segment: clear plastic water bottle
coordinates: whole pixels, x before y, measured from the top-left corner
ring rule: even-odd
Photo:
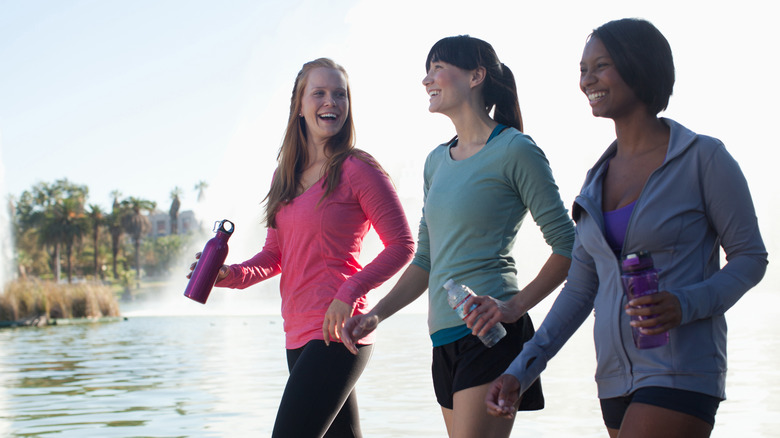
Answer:
[[[224,220],[215,222],[214,230],[217,234],[207,242],[192,273],[184,293],[185,296],[204,305],[218,277],[219,271],[225,262],[228,252],[228,240],[234,230],[234,224],[230,221],[226,219]]]
[[[477,306],[473,305],[468,311],[464,308],[465,304],[469,297],[477,295],[465,285],[458,285],[451,278],[445,282],[444,287],[448,293],[448,302],[450,305],[462,319],[465,319],[472,310]],[[484,335],[479,337],[485,346],[492,347],[502,339],[506,334],[506,330],[500,322],[495,325]]]
[[[658,270],[654,268],[653,260],[649,252],[645,251],[626,255],[623,259],[621,264],[622,270],[621,278],[624,286],[624,290],[629,300],[643,296],[658,293]],[[659,347],[667,344],[669,340],[669,332],[653,335],[642,334],[639,328],[632,327],[633,340],[638,349],[645,349]],[[631,320],[635,321],[639,321],[651,318],[656,315],[651,316],[631,316]]]

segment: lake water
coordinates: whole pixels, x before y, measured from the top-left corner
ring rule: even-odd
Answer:
[[[269,436],[287,374],[280,317],[272,315],[155,315],[135,305],[124,308],[128,320],[111,323],[0,330],[0,437],[228,437]],[[382,323],[373,357],[357,387],[365,437],[443,437],[447,435],[430,383],[430,346],[423,314],[399,314]],[[780,299],[770,291],[754,290],[747,295],[728,313],[730,326],[728,400],[721,404],[713,437],[780,437],[779,345],[780,321],[775,317]],[[593,374],[595,362],[590,331],[590,321],[580,329],[542,375],[548,405],[543,411],[519,414],[512,437],[605,437],[606,433],[600,417]],[[531,314],[539,324],[546,309],[540,309]]]

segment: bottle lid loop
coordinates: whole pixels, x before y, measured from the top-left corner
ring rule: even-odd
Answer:
[[[223,232],[231,235],[234,230],[234,224],[230,220],[224,219],[224,220],[215,222],[213,229],[214,232]]]

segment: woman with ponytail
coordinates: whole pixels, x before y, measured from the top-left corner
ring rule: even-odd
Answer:
[[[424,207],[418,235],[418,248],[412,263],[389,293],[369,313],[350,318],[343,328],[342,341],[356,354],[354,342],[373,331],[379,323],[429,290],[429,333],[434,347],[432,369],[433,385],[450,437],[509,437],[514,419],[493,417],[486,412],[484,401],[489,383],[500,375],[535,331],[527,311],[549,294],[566,278],[574,236],[573,224],[562,202],[547,159],[531,138],[524,134],[514,78],[508,67],[501,63],[490,44],[467,35],[443,38],[433,46],[426,61],[426,74],[423,84],[430,98],[429,111],[444,114],[452,120],[457,136],[431,151],[426,161],[424,175]],[[523,288],[519,286],[512,252],[517,232],[529,211],[551,249],[551,254],[538,275]],[[449,279],[466,285],[479,295],[466,303],[466,309],[476,305],[464,322],[450,306],[443,285]],[[538,381],[534,390],[527,392],[517,407],[521,410],[538,410],[545,404]],[[484,346],[477,336],[486,334],[497,322],[502,322],[508,334],[492,348]]]

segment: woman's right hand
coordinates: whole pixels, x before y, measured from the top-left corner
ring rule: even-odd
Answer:
[[[353,316],[346,321],[342,329],[341,340],[348,350],[354,354],[359,353],[355,344],[356,341],[368,335],[377,328],[379,321],[379,316],[368,314],[361,314]]]
[[[485,402],[487,406],[487,412],[492,416],[510,419],[513,419],[518,408],[520,397],[520,383],[514,375],[507,374],[503,374],[491,383],[486,395]]]
[[[227,277],[229,273],[229,268],[227,265],[223,265],[220,269],[216,280],[217,282]],[[189,268],[190,272],[186,276],[187,279],[191,278],[193,272],[198,262],[198,261],[202,254],[201,252],[197,252],[195,256],[196,261],[191,264]]]
[[[468,309],[476,306],[467,316],[464,320],[475,336],[484,336],[493,327],[500,322],[508,323],[512,323],[518,320],[524,313],[514,307],[509,303],[496,299],[490,296],[471,296],[463,306]]]

